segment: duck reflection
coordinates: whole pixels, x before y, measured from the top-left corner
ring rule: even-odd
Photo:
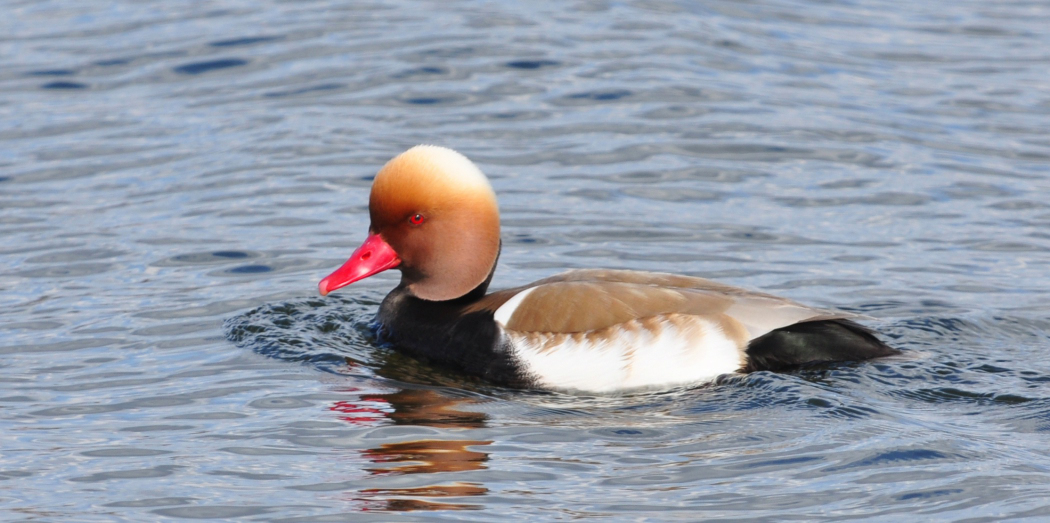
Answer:
[[[457,472],[482,469],[488,458],[487,453],[469,449],[466,447],[488,445],[492,441],[462,440],[417,440],[383,445],[378,448],[366,451],[363,455],[375,463],[384,465],[397,464],[391,467],[371,468],[366,470],[375,474],[402,474],[452,472]]]
[[[488,416],[484,413],[459,410],[457,407],[467,407],[478,402],[472,398],[455,397],[430,389],[403,389],[395,393],[366,395],[361,398],[366,401],[382,401],[389,405],[388,419],[399,425],[419,425],[444,428],[480,428],[484,426]]]
[[[459,410],[477,401],[471,398],[458,397],[432,389],[405,388],[396,392],[380,394],[362,394],[355,400],[337,401],[330,409],[345,415],[339,418],[356,425],[377,425],[385,423],[451,428],[471,429],[483,427],[488,417],[484,413]],[[455,439],[424,439],[383,444],[363,451],[362,455],[375,465],[364,469],[375,477],[412,474],[451,473],[485,469],[489,454],[478,448],[491,444],[491,440]],[[363,489],[354,494],[354,499],[365,503],[364,510],[408,511],[431,510],[459,510],[480,509],[481,505],[438,501],[434,498],[456,498],[485,495],[489,490],[482,485],[468,482],[440,482],[441,477],[434,477],[438,484],[409,488],[375,488]]]

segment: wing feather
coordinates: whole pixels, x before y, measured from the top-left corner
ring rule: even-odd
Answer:
[[[852,314],[807,307],[791,300],[727,285],[700,278],[670,274],[614,270],[577,270],[556,275],[527,286],[498,292],[486,297],[477,307],[495,311],[506,304],[513,308],[500,310],[506,329],[522,332],[571,333],[595,331],[642,318],[680,314],[720,318],[728,324],[737,324],[746,329],[749,340],[757,338],[779,328],[806,321],[859,318]],[[524,298],[511,302],[512,298],[526,290],[530,291]]]

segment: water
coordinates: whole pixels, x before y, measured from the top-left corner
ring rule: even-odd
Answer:
[[[1050,517],[1050,361],[1045,356],[1050,336],[1050,139],[1050,6],[1036,2],[855,2],[756,1],[515,3],[473,2],[76,2],[7,0],[0,28],[0,517],[6,520],[88,521],[214,519],[293,521],[568,519],[608,516],[621,520],[774,519],[970,520]],[[410,360],[375,345],[368,323],[397,275],[381,275],[322,299],[315,283],[346,258],[364,237],[369,179],[384,161],[418,142],[451,146],[473,158],[492,179],[504,213],[504,250],[493,288],[516,286],[568,268],[603,267],[668,271],[709,277],[823,306],[863,312],[904,356],[883,361],[724,377],[718,384],[656,392],[592,396],[505,390]]]

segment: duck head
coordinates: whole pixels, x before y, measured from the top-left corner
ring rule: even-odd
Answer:
[[[439,301],[461,297],[485,282],[496,264],[500,246],[499,212],[495,195],[486,177],[471,161],[457,151],[437,146],[421,145],[412,148],[389,161],[374,178],[369,201],[370,224],[368,237],[344,265],[319,282],[319,290],[322,295],[388,269],[397,268],[402,272],[402,286],[421,299]]]

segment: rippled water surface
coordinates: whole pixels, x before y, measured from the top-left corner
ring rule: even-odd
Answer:
[[[7,0],[0,26],[0,513],[4,520],[146,521],[197,518],[297,521],[564,519],[827,519],[932,520],[1050,518],[1050,357],[1050,7],[1044,2],[595,1],[536,4],[523,2],[95,2]],[[687,273],[787,296],[810,304],[862,312],[905,355],[883,361],[724,377],[710,385],[597,397],[506,390],[421,364],[375,344],[369,322],[397,275],[381,275],[322,299],[315,282],[343,261],[364,236],[369,178],[389,157],[419,142],[452,146],[470,156],[492,178],[504,213],[503,253],[494,288],[516,286],[567,268],[610,267]]]

